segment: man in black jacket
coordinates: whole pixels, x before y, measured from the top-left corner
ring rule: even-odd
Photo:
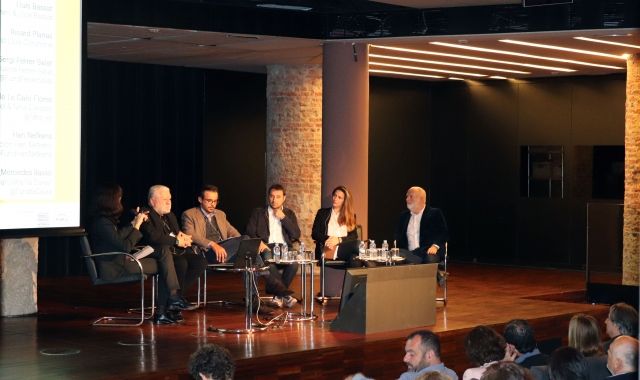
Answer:
[[[279,184],[273,184],[268,190],[268,206],[254,209],[247,224],[246,230],[246,234],[252,238],[260,238],[264,243],[268,245],[271,251],[267,251],[265,255],[265,259],[269,259],[275,245],[287,244],[287,246],[291,248],[294,242],[298,242],[301,234],[297,221],[296,215],[294,211],[283,206],[286,198],[286,193],[284,187]],[[283,271],[282,282],[288,289],[297,272],[299,264],[293,263],[285,266]],[[291,307],[298,301],[289,295],[282,297],[274,296],[272,302],[273,306],[281,306]]]
[[[525,368],[530,368],[533,366],[538,366],[547,365],[549,360],[549,356],[543,353],[541,353],[537,347],[533,328],[529,325],[527,321],[520,319],[515,319],[510,321],[509,321],[505,327],[503,335],[507,343],[512,346],[517,350],[516,355],[515,362]]]

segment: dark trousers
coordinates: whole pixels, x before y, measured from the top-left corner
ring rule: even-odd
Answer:
[[[166,309],[169,298],[176,295],[180,289],[180,287],[176,272],[176,268],[174,263],[174,259],[171,247],[165,246],[163,247],[154,247],[155,251],[150,255],[148,257],[155,259],[158,266],[159,281],[158,298],[158,312],[163,313]]]
[[[406,250],[401,248],[399,251],[400,256],[404,257],[407,263],[414,264],[441,263],[444,259],[444,248],[440,248],[436,255],[430,255],[426,253],[426,250],[419,248],[413,251]]]
[[[198,255],[189,250],[182,254],[175,254],[173,257],[177,277],[182,293],[186,293],[203,273],[207,265],[207,261],[202,255]]]

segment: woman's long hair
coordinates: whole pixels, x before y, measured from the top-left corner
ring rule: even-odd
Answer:
[[[122,188],[116,184],[105,184],[98,187],[94,195],[91,210],[92,217],[106,217],[115,220],[119,219],[123,211],[123,207],[121,201],[122,193]]]
[[[344,186],[342,185],[335,188],[332,192],[332,196],[335,195],[336,191],[341,191],[344,195],[344,201],[339,213],[338,220],[339,225],[346,225],[348,231],[353,231],[356,227],[356,218],[354,210],[353,202],[353,198],[349,190]]]
[[[568,340],[569,346],[575,348],[579,351],[586,357],[603,354],[604,352],[602,347],[599,328],[597,320],[592,316],[585,314],[575,314],[570,321],[568,331]]]

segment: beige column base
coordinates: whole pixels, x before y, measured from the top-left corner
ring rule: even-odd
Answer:
[[[38,260],[38,238],[32,237],[33,238],[12,239],[0,240],[0,316],[21,316],[37,313],[37,282]]]

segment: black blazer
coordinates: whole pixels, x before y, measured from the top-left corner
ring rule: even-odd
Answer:
[[[259,238],[268,244],[270,235],[269,226],[268,209],[260,207],[253,210],[246,227],[245,233],[252,238]],[[281,220],[283,236],[287,245],[291,246],[294,241],[298,241],[300,238],[301,232],[298,224],[296,215],[294,211],[287,208],[282,208],[286,217]]]
[[[420,238],[419,247],[413,252],[420,253],[424,253],[431,245],[435,244],[440,247],[439,254],[444,251],[445,244],[448,239],[448,231],[446,222],[443,214],[440,209],[427,206],[424,211],[420,223]],[[407,230],[411,215],[410,211],[406,209],[400,216],[394,237],[397,243],[398,248],[404,249],[408,249]]]
[[[180,231],[176,216],[171,212],[166,215],[166,224],[171,232],[165,230],[165,223],[160,215],[153,209],[149,209],[148,220],[141,225],[140,230],[143,236],[141,244],[150,245],[158,252],[163,247],[173,247],[176,243],[176,237]],[[172,232],[174,236],[170,236]]]
[[[331,215],[331,208],[322,208],[318,210],[314,220],[311,236],[315,243],[315,253],[316,259],[320,260],[325,243],[328,238],[327,232],[328,230],[328,225]],[[354,230],[349,231],[347,236],[342,238],[343,242],[357,240],[357,228],[352,229]]]
[[[122,252],[129,253],[142,238],[142,233],[130,225],[120,228],[118,228],[114,219],[101,216],[95,218],[92,222],[89,229],[89,237],[91,244],[92,253]],[[109,256],[97,257],[101,261],[110,261],[122,256]]]

